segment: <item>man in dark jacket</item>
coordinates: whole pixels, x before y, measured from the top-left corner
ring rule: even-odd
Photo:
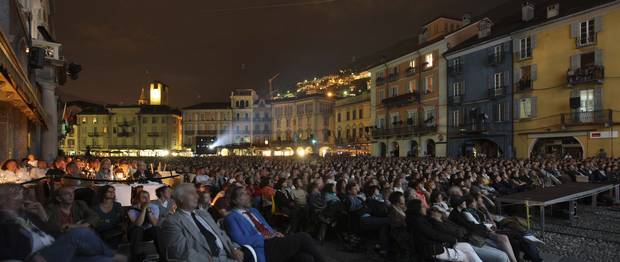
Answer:
[[[86,228],[95,227],[98,225],[99,219],[98,215],[83,202],[79,200],[75,201],[73,187],[62,187],[57,190],[56,197],[56,201],[48,204],[46,208],[46,211],[49,216],[49,220],[48,222],[50,231],[56,238],[70,229],[79,228]]]

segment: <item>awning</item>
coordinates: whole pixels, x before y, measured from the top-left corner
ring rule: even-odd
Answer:
[[[8,103],[22,112],[33,122],[46,126],[50,126],[47,119],[45,111],[44,111],[36,91],[32,86],[23,68],[12,49],[8,40],[2,31],[0,31],[0,100]]]

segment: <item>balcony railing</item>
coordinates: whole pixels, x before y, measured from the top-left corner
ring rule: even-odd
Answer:
[[[593,124],[610,124],[613,119],[613,110],[600,110],[598,111],[577,112],[565,113],[561,114],[561,124],[563,127],[570,126],[584,125]]]
[[[103,135],[102,133],[96,132],[89,132],[88,135],[90,137],[99,137]]]
[[[595,81],[601,83],[604,78],[604,67],[599,65],[590,65],[590,66],[574,69],[576,70],[568,70],[567,75],[567,81],[570,86],[576,85],[584,83],[593,82]]]
[[[410,76],[415,75],[417,71],[415,67],[410,67],[406,69],[406,76]]]
[[[372,130],[372,136],[375,137],[398,136],[416,135],[420,135],[429,133],[436,132],[437,128],[435,124],[424,124],[416,125],[398,124],[394,124],[389,128],[376,128]]]
[[[499,65],[503,63],[506,55],[503,53],[499,53],[497,54],[492,54],[488,55],[487,60],[488,65],[490,66],[494,66]]]
[[[462,95],[454,95],[449,97],[449,104],[455,105],[463,103],[462,102]]]
[[[381,101],[383,105],[390,107],[399,106],[401,106],[412,103],[416,101],[419,101],[419,93],[417,92],[410,92],[412,93],[407,93],[400,95],[386,98]]]
[[[476,134],[483,133],[487,131],[489,126],[488,122],[477,121],[479,122],[464,123],[456,126],[454,125],[449,126],[449,132],[453,135],[459,135]]]
[[[375,81],[376,85],[381,85],[385,84],[385,78],[383,77],[377,77]]]
[[[454,65],[455,64],[448,66],[448,73],[454,76],[455,75],[459,75],[463,73],[463,68],[462,64],[458,64]]]
[[[197,133],[199,135],[217,135],[217,131],[215,130],[198,130]]]
[[[399,76],[399,73],[391,73],[393,74],[389,74],[388,77],[388,82],[393,82],[397,80],[398,80]]]
[[[520,91],[528,91],[532,89],[533,85],[533,81],[531,80],[522,79],[517,82],[517,89]]]
[[[497,98],[505,95],[505,90],[507,90],[503,87],[495,87],[497,88],[492,88],[488,90],[488,93],[489,99],[495,99]]]
[[[579,48],[595,45],[596,45],[597,41],[597,34],[595,33],[591,34],[590,33],[589,37],[584,38],[580,37],[577,37],[576,40],[576,47]]]

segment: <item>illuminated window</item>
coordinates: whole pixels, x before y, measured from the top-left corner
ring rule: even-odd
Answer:
[[[415,68],[415,60],[411,60],[409,63],[409,67],[411,68]]]
[[[97,118],[95,117],[93,117],[93,122],[92,120],[93,124],[97,124]]]
[[[433,67],[433,55],[434,54],[430,53],[426,55],[425,56],[425,68],[429,68]]]
[[[86,117],[82,117],[82,122],[84,125],[87,121],[87,118]]]

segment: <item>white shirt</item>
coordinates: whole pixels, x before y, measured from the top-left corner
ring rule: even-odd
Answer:
[[[218,234],[216,234],[216,232],[201,216],[196,214],[195,216],[197,221],[210,232],[216,237],[216,244],[220,249],[224,249],[223,243],[220,239]],[[184,215],[189,217],[190,220],[195,222],[193,218],[192,219],[191,213],[187,211],[182,209],[180,209],[176,210],[181,212],[180,213]],[[198,228],[198,225],[195,226]]]
[[[20,217],[17,217],[17,221],[27,233],[32,242],[31,241],[32,246],[31,253],[37,252],[43,248],[50,245],[56,240],[51,236],[42,231],[37,227],[29,221],[24,219]]]

